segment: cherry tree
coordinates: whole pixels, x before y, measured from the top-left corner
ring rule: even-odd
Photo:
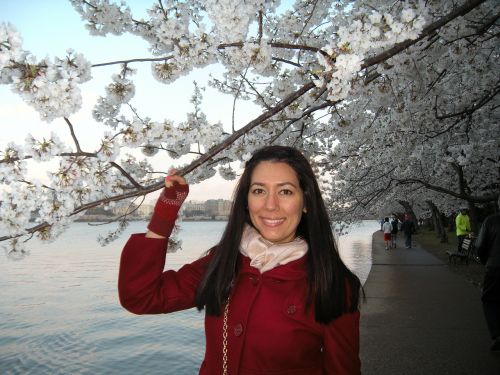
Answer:
[[[90,62],[77,51],[70,50],[66,56],[38,59],[23,48],[20,35],[13,25],[0,24],[0,80],[38,112],[43,120],[64,122],[73,144],[63,144],[58,133],[39,140],[28,134],[25,144],[10,143],[0,154],[0,208],[2,241],[7,241],[10,255],[23,256],[25,240],[35,235],[44,240],[53,240],[75,219],[91,207],[119,205],[134,207],[148,194],[163,188],[163,178],[151,166],[152,159],[167,156],[173,160],[191,154],[190,162],[176,166],[192,185],[219,173],[223,178],[235,179],[239,163],[247,160],[255,149],[270,143],[290,144],[303,149],[324,179],[325,193],[337,207],[368,207],[377,194],[368,203],[359,198],[362,193],[371,198],[364,177],[374,178],[372,192],[385,186],[409,184],[437,191],[449,170],[444,167],[432,174],[432,154],[466,170],[467,190],[454,198],[484,201],[499,188],[489,185],[492,178],[476,169],[480,182],[467,174],[484,159],[486,134],[495,130],[498,59],[497,26],[499,7],[494,0],[444,1],[340,1],[310,0],[281,4],[278,0],[228,1],[167,0],[153,2],[146,18],[137,19],[123,1],[120,5],[106,0],[70,0],[93,36],[135,34],[150,45],[151,57],[109,62]],[[215,65],[223,69],[223,75],[213,78],[209,85],[234,98],[233,112],[238,110],[237,101],[250,101],[261,109],[261,114],[243,124],[210,123],[202,110],[203,90],[196,84],[192,100],[193,109],[182,122],[150,118],[134,106],[134,72],[142,65],[149,64],[153,78],[168,86],[197,69]],[[107,130],[97,149],[85,150],[79,145],[78,124],[71,119],[82,103],[80,85],[92,79],[93,71],[109,65],[117,67],[106,87],[106,95],[98,98],[91,115]],[[40,162],[55,159],[59,165],[48,173],[48,181],[33,181],[28,178],[28,161]],[[498,147],[495,155],[495,137],[490,137],[491,165],[498,175]],[[401,155],[411,155],[411,163],[403,163]]]
[[[392,212],[396,203],[402,203],[406,212],[416,206],[419,216],[432,215],[433,207],[448,215],[465,205],[469,206],[474,230],[478,231],[476,206],[496,201],[500,191],[500,129],[498,125],[499,61],[498,25],[498,6],[476,8],[465,17],[458,18],[441,28],[423,43],[408,48],[405,53],[396,55],[379,65],[372,76],[371,85],[363,87],[364,93],[357,95],[355,101],[337,106],[337,119],[332,121],[332,127],[337,126],[336,136],[339,141],[335,148],[325,153],[323,164],[339,165],[330,190],[332,213],[354,217],[371,212]],[[357,113],[351,109],[351,105],[363,109]]]

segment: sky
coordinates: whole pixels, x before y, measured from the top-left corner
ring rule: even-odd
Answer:
[[[90,35],[85,28],[84,23],[68,1],[64,0],[48,0],[42,1],[32,0],[14,1],[0,0],[0,23],[7,22],[13,24],[23,37],[23,49],[30,51],[38,59],[45,57],[63,57],[69,48],[83,54],[92,64],[134,58],[150,57],[147,43],[135,35],[97,37]],[[193,80],[197,80],[199,85],[206,88],[202,107],[211,123],[221,121],[226,130],[231,129],[232,98],[218,93],[207,86],[209,72],[216,75],[222,70],[216,67],[196,71],[168,86],[159,83],[150,76],[150,63],[139,63],[132,66],[139,70],[135,77],[136,94],[131,103],[138,109],[142,117],[150,117],[155,121],[169,119],[177,122],[185,120],[185,113],[193,109],[190,101],[193,91]],[[68,143],[72,143],[66,124],[62,118],[49,123],[42,121],[36,111],[30,107],[6,85],[0,85],[0,126],[3,130],[0,134],[0,148],[4,147],[10,140],[22,145],[28,132],[36,137],[48,137],[52,130]],[[104,94],[104,88],[110,81],[111,74],[119,72],[119,65],[108,67],[92,68],[92,81],[81,85],[83,100],[82,109],[70,118],[83,149],[87,151],[93,151],[97,148],[100,134],[109,129],[93,120],[91,116],[91,111],[98,97]],[[234,186],[234,181],[228,182],[217,176],[200,184],[191,186],[189,200],[230,199]],[[239,114],[236,118],[236,128],[241,127],[260,113],[256,108],[247,103],[238,103]],[[146,15],[145,10],[155,0],[127,1],[136,19]],[[155,168],[165,170],[179,162],[164,158],[153,163]],[[42,164],[33,172],[36,178],[45,178],[37,174],[54,164]],[[187,159],[180,159],[183,164]],[[149,198],[154,199],[154,194]]]

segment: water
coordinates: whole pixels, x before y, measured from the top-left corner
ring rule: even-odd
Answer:
[[[106,234],[107,229],[78,222],[52,244],[42,245],[33,240],[31,244],[31,255],[22,261],[12,262],[0,253],[0,374],[138,374],[197,374],[204,352],[203,314],[193,309],[169,315],[134,316],[119,306],[116,287],[120,252],[129,234],[143,231],[147,223],[134,221],[120,239],[104,248],[99,246],[95,240],[99,233]],[[204,251],[216,244],[225,226],[225,222],[182,222],[183,250],[167,256],[167,268],[177,269],[184,264],[198,258]],[[377,229],[378,223],[370,221],[351,229],[349,235],[340,237],[339,243],[341,255],[345,262],[364,282],[371,268],[371,234]]]

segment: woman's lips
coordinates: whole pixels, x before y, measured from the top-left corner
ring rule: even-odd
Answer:
[[[283,223],[285,219],[281,218],[282,219],[277,219],[261,218],[261,219],[265,226],[274,227],[278,226]]]

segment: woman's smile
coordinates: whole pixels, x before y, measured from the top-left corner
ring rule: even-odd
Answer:
[[[277,226],[284,222],[284,219],[272,219],[262,218],[262,222],[263,221],[265,225],[273,227]]]

